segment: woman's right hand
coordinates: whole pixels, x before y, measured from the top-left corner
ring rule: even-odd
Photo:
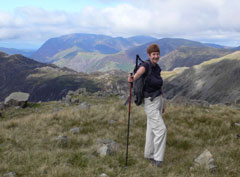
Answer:
[[[128,76],[128,82],[131,83],[134,81],[133,75],[130,73]]]

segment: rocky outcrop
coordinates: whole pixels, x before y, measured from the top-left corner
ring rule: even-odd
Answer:
[[[103,157],[111,154],[117,151],[118,151],[119,147],[119,145],[115,142],[113,140],[105,139],[99,139],[97,143],[97,152],[101,158],[102,157]]]
[[[79,134],[82,128],[80,127],[75,127],[71,129],[70,128],[70,132],[73,134]]]
[[[213,171],[215,171],[217,167],[214,162],[214,160],[212,154],[207,149],[199,155],[194,161],[194,163],[195,167],[200,166],[202,166],[208,170]]]
[[[22,108],[26,107],[27,105],[28,100],[30,95],[28,93],[18,92],[13,92],[15,93],[11,93],[8,97],[5,98],[4,104],[7,106],[20,106]]]
[[[69,137],[65,136],[60,135],[60,136],[54,138],[53,141],[54,145],[56,145],[60,147],[66,147],[68,144],[68,138]]]
[[[235,123],[236,126],[240,127],[240,123]]]
[[[14,172],[10,172],[6,174],[5,173],[4,177],[17,177],[16,173]]]
[[[120,92],[114,89],[112,90],[101,90],[94,92],[88,92],[86,88],[80,88],[75,91],[69,90],[66,96],[63,97],[62,100],[65,104],[70,106],[71,105],[75,104],[79,104],[81,109],[84,109],[91,108],[89,107],[92,106],[87,103],[81,101],[79,97],[84,96],[92,96],[98,98],[105,97],[109,97],[114,95],[117,96],[125,98],[126,94],[126,92],[120,90]]]

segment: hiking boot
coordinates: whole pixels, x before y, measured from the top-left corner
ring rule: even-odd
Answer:
[[[148,159],[154,166],[158,167],[162,167],[162,165],[163,161],[157,161],[152,158],[148,158]]]
[[[152,158],[148,158],[149,161],[154,164],[155,162],[156,161]]]
[[[157,167],[162,167],[162,163],[164,163],[162,161],[158,161],[154,160],[154,165]]]

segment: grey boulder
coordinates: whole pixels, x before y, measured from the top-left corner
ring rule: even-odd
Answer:
[[[11,172],[6,174],[5,173],[4,177],[17,177],[15,172]]]
[[[20,106],[22,108],[26,107],[27,105],[28,100],[30,95],[28,94],[30,93],[18,92],[14,92],[12,93],[7,97],[5,99],[4,104],[8,106]]]
[[[105,156],[110,155],[115,152],[117,152],[119,148],[119,145],[115,142],[113,140],[105,139],[100,139],[99,141],[98,139],[97,148],[98,146],[97,150],[97,154],[98,153],[100,157],[104,157]]]
[[[76,134],[80,133],[81,129],[80,127],[77,127],[70,129],[70,131],[72,134]]]
[[[211,171],[215,171],[217,167],[214,163],[214,160],[212,155],[209,150],[205,149],[205,151],[200,154],[194,161],[195,167],[198,166],[202,166],[206,168],[206,169]]]

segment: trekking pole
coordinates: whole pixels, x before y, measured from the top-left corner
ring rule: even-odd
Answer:
[[[127,168],[128,156],[128,152],[129,138],[130,123],[130,118],[131,104],[131,96],[132,90],[131,92],[133,84],[131,81],[130,85],[130,89],[129,100],[129,104],[128,119],[128,124],[127,139],[126,154],[126,166]],[[131,72],[131,77],[133,75]]]

